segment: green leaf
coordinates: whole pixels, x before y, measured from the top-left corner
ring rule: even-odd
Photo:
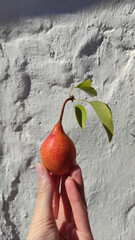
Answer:
[[[75,108],[75,112],[76,118],[81,128],[84,129],[85,123],[86,123],[87,115],[86,109],[81,105],[76,105]]]
[[[89,102],[97,114],[105,129],[109,139],[109,143],[112,139],[113,135],[113,123],[111,110],[108,105],[102,102],[96,101],[91,101],[93,102]]]
[[[85,81],[76,86],[76,88],[78,88],[82,90],[92,97],[95,96],[97,96],[97,94],[96,90],[92,87],[91,88],[91,83],[90,79],[89,79]]]

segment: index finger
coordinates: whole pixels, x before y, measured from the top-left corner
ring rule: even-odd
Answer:
[[[75,165],[71,168],[70,173],[70,175],[74,180],[77,187],[80,193],[84,206],[87,208],[87,204],[86,202],[84,190],[84,186],[82,174],[81,169],[79,166],[80,165]]]
[[[53,200],[52,205],[54,217],[56,220],[58,216],[59,202],[60,195],[59,192],[59,188],[60,184],[61,176],[52,175],[51,173],[51,175],[53,182]]]
[[[87,210],[83,203],[81,195],[75,183],[75,182],[72,177],[68,177],[65,183],[65,184],[67,192],[68,198],[70,202],[72,210],[75,223],[76,227],[78,231],[83,233],[86,236],[90,236],[91,238],[91,240],[93,239],[90,227]]]

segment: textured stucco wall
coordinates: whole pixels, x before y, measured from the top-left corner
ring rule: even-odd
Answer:
[[[113,141],[109,144],[103,128],[93,110],[87,104],[88,116],[86,126],[83,132],[76,123],[73,106],[70,102],[66,107],[63,124],[65,130],[75,143],[77,150],[77,160],[83,171],[89,215],[92,229],[95,240],[135,240],[135,2],[130,0],[124,1],[80,1],[52,0],[48,1],[27,0],[5,0],[0,2],[0,107],[1,111],[0,118],[0,180],[1,184],[0,197],[0,240],[25,240],[35,204],[38,180],[35,169],[36,163],[40,161],[39,150],[42,143],[57,122],[63,101],[67,98],[71,87],[91,76],[94,86],[98,92],[97,100],[105,101],[112,108],[115,132]],[[73,93],[78,96],[78,90]]]

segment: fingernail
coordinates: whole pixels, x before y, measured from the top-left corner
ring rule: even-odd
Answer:
[[[45,174],[44,166],[40,163],[37,163],[36,167],[37,173],[39,177],[40,178],[44,178]]]

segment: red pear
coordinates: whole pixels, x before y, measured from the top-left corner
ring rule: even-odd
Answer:
[[[62,175],[68,172],[72,166],[73,165],[76,163],[76,149],[74,144],[72,140],[68,137],[64,131],[61,123],[65,105],[67,101],[72,100],[73,102],[73,96],[69,97],[64,103],[59,121],[58,122],[54,127],[52,131],[45,141],[43,143],[40,152],[41,160],[44,166],[51,172],[55,175]]]

